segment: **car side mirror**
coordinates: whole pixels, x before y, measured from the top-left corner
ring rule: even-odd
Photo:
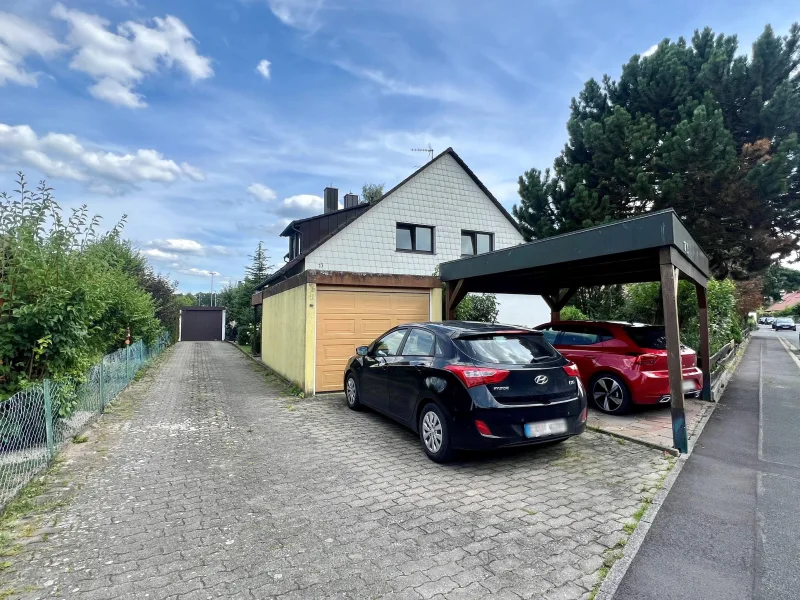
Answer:
[[[356,348],[356,352],[358,356],[367,356],[368,354],[368,346],[360,346]]]

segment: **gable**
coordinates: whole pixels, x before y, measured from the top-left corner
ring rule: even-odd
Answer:
[[[432,275],[440,262],[461,258],[461,230],[467,230],[493,233],[495,250],[524,243],[523,237],[505,210],[501,208],[452,150],[448,150],[388,193],[382,200],[325,242],[305,256],[305,269],[421,275]],[[435,254],[396,252],[396,223],[434,226]]]

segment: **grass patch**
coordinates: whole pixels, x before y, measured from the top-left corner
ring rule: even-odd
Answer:
[[[89,440],[88,435],[84,434],[81,434],[77,435],[72,438],[72,442],[76,444],[81,444],[85,443]]]
[[[238,347],[246,353],[250,355],[252,355],[252,350],[251,345],[239,344],[237,344]]]

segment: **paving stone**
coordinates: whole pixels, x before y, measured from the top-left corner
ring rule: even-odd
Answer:
[[[64,467],[80,485],[70,502],[53,510],[47,538],[25,545],[0,576],[4,586],[22,591],[20,598],[89,599],[318,598],[454,599],[587,598],[606,548],[625,536],[622,525],[633,516],[644,490],[652,488],[670,464],[661,452],[591,433],[554,446],[472,455],[445,466],[428,461],[415,434],[371,411],[351,412],[340,394],[310,399],[285,398],[256,365],[226,343],[186,343],[171,348],[162,364],[124,392],[111,411],[93,425],[87,443],[73,448]]]

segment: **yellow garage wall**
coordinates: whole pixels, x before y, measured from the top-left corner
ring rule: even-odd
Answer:
[[[303,389],[305,393],[310,393],[313,387],[316,289],[316,284],[306,284],[263,299],[262,311],[262,361],[270,368]]]
[[[441,287],[431,288],[431,321],[442,321],[443,295],[443,291]]]

